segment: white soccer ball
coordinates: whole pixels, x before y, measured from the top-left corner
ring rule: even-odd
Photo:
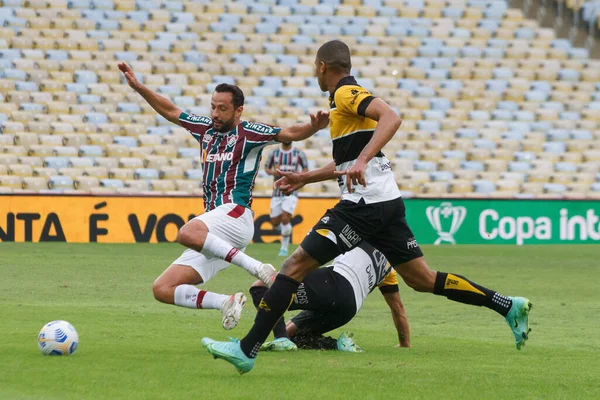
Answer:
[[[79,341],[78,334],[74,327],[68,322],[61,320],[55,320],[43,326],[38,336],[38,345],[43,355],[71,355],[76,351]]]

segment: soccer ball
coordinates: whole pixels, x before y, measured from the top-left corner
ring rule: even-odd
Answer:
[[[74,353],[77,348],[79,340],[77,331],[75,329],[70,323],[62,320],[58,320],[47,323],[43,326],[38,336],[38,346],[43,355],[70,355]]]

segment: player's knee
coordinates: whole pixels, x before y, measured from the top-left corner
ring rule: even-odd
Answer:
[[[157,301],[165,303],[169,303],[168,298],[169,300],[169,292],[171,288],[164,284],[158,280],[153,283],[152,289],[154,297]]]
[[[201,227],[194,223],[196,221],[191,221],[179,229],[177,236],[176,241],[180,244],[187,247],[199,245],[203,244],[202,236],[201,234],[203,230]]]
[[[282,216],[281,221],[282,219],[282,224],[289,224],[291,219],[291,216],[289,214],[285,213]]]

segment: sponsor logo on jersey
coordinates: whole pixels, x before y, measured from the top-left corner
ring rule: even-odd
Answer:
[[[260,133],[269,134],[273,132],[273,128],[266,125],[261,124],[257,123],[249,123],[245,128],[248,130],[254,131]]]
[[[233,153],[231,152],[227,152],[229,153],[209,154],[206,157],[206,162],[214,162],[231,161],[233,158]]]
[[[342,230],[342,232],[338,235],[340,238],[348,248],[352,248],[354,247],[362,240],[360,236],[348,225],[346,225]]]
[[[209,125],[212,123],[212,120],[209,118],[205,116],[191,115],[189,115],[188,119],[192,122],[204,124]]]
[[[209,143],[212,139],[212,135],[210,134],[204,134],[203,138],[203,142],[205,143]]]
[[[411,249],[419,247],[418,246],[418,244],[415,238],[413,237],[414,238],[410,238],[407,242],[407,249]]]
[[[308,298],[304,283],[301,283],[298,288],[296,294],[294,298],[294,302],[297,304],[303,305],[304,304],[308,304]]]
[[[322,223],[327,224],[329,222],[330,218],[329,216],[324,216],[321,220]]]

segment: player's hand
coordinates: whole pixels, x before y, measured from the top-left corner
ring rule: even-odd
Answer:
[[[129,86],[135,90],[139,90],[138,89],[141,85],[132,69],[131,68],[128,64],[124,62],[120,62],[118,65],[119,70],[123,73],[126,79]]]
[[[294,172],[285,172],[278,169],[277,173],[282,177],[274,182],[274,187],[277,188],[278,187],[285,195],[289,195],[295,191],[301,189],[305,184],[301,174]]]
[[[335,171],[335,175],[340,176],[346,176],[346,185],[349,193],[353,193],[353,186],[360,185],[366,187],[365,171],[367,165],[363,160],[357,159],[355,164],[350,168],[346,170],[342,171]]]
[[[329,124],[329,112],[328,112],[320,110],[315,114],[310,114],[311,122],[311,127],[317,131],[326,128]]]

